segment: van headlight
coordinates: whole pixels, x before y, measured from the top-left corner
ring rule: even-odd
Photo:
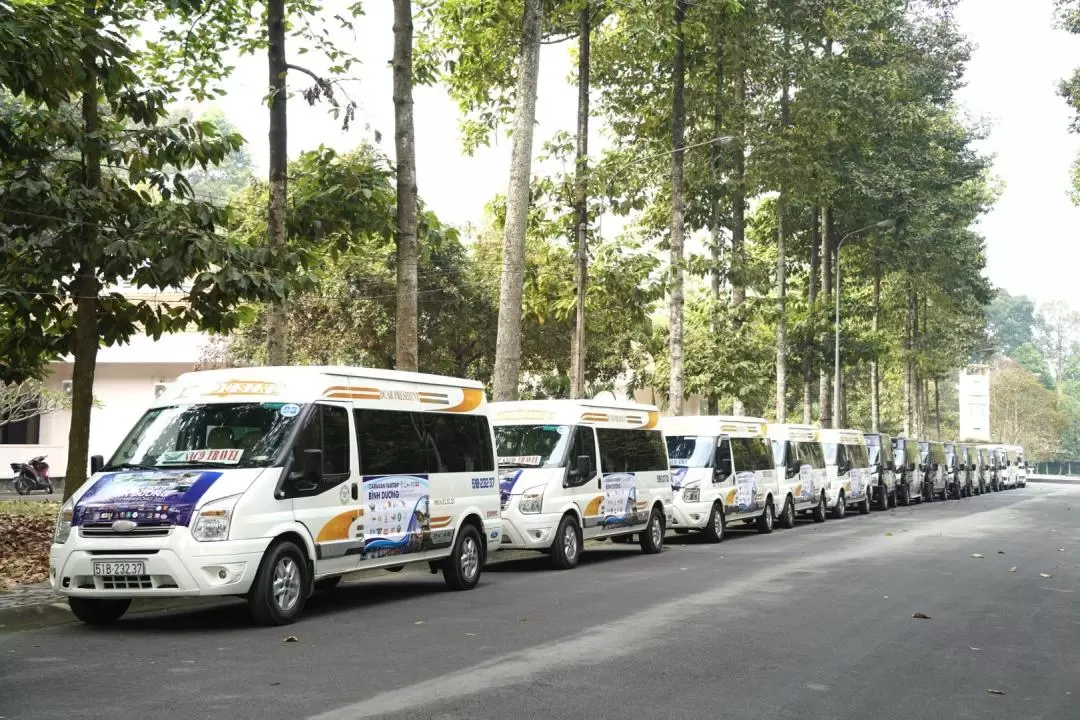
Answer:
[[[700,486],[691,486],[683,489],[682,496],[683,501],[688,502],[696,502],[700,501]]]
[[[524,492],[518,505],[519,512],[526,514],[537,514],[541,512],[544,485],[529,489]]]
[[[72,525],[74,506],[74,500],[69,498],[63,505],[58,515],[54,530],[53,542],[56,544],[62,544],[66,543],[72,529]]]
[[[191,532],[194,539],[202,542],[223,541],[228,539],[233,511],[235,505],[240,496],[237,495],[208,503],[196,513]]]

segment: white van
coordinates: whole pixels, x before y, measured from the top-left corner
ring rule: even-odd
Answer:
[[[266,367],[195,372],[181,375],[137,423],[106,465],[98,455],[92,460],[93,475],[60,510],[50,557],[50,581],[82,621],[99,624],[117,621],[134,598],[189,596],[246,596],[256,622],[282,625],[296,619],[313,589],[333,588],[344,574],[366,568],[399,569],[406,562],[428,562],[454,590],[476,586],[489,548],[498,549],[502,537],[495,458],[483,387],[479,383],[438,376],[362,368]]]
[[[656,407],[631,403],[606,403],[584,400],[539,400],[490,403],[489,410],[495,430],[500,476],[504,548],[550,552],[555,567],[568,570],[578,564],[584,540],[600,539],[627,540],[638,533],[642,552],[660,553],[666,528],[671,524],[672,490],[664,437],[657,427],[659,416]]]
[[[867,514],[871,511],[873,488],[870,482],[870,466],[863,432],[847,429],[821,429],[819,433],[828,474],[827,496],[829,506],[834,517],[841,518],[846,514],[847,505],[856,505],[861,514]]]
[[[773,449],[774,461],[783,474],[781,485],[791,488],[797,514],[809,514],[815,522],[824,522],[827,517],[827,491],[828,477],[821,444],[818,438],[818,430],[812,426],[799,424],[769,424],[767,430]]]
[[[1017,483],[1019,487],[1024,488],[1026,485],[1028,470],[1026,460],[1022,446],[1015,446],[1018,460],[1017,465]]]
[[[1020,447],[1013,445],[1001,445],[1000,447],[1006,462],[1005,474],[1005,487],[1009,489],[1014,489],[1020,486],[1020,471],[1019,467]]]
[[[660,426],[666,438],[674,493],[674,521],[671,527],[677,531],[700,530],[709,542],[722,541],[728,522],[740,520],[755,524],[760,533],[771,533],[777,518],[782,528],[794,527],[796,509],[792,489],[787,482],[781,487],[767,431],[767,421],[759,418],[715,416],[662,417]],[[777,516],[776,506],[783,508]]]

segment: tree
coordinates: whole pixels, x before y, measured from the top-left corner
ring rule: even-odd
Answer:
[[[0,338],[0,347],[19,346],[11,355],[23,361],[36,357],[39,368],[66,351],[74,354],[66,493],[72,493],[86,477],[92,390],[98,345],[121,343],[140,332],[155,336],[193,326],[222,331],[235,328],[245,316],[244,301],[283,297],[286,287],[268,268],[296,269],[298,257],[232,243],[217,233],[224,219],[223,210],[195,197],[183,169],[219,163],[242,142],[237,135],[220,136],[212,123],[182,120],[173,125],[166,123],[169,89],[150,85],[136,73],[138,58],[123,39],[150,10],[140,3],[89,4],[61,2],[46,7],[35,3],[0,9],[0,33],[49,23],[54,44],[27,46],[15,62],[0,57],[0,83],[18,99],[4,104],[0,120],[0,245],[4,253],[0,274],[0,306],[18,307],[25,316],[45,318],[45,323],[18,325]],[[176,302],[132,298],[110,289],[122,281],[144,289],[181,291],[182,299]],[[9,382],[35,373],[29,361],[2,379]]]
[[[205,168],[197,166],[186,170],[184,174],[190,184],[195,197],[227,206],[231,197],[248,186],[254,177],[254,163],[246,144],[231,152],[217,165],[209,165]],[[220,109],[213,108],[196,117],[192,109],[187,108],[170,113],[169,122],[174,124],[184,118],[212,123],[220,136],[238,136],[238,127],[230,121]]]
[[[394,48],[393,69],[397,195],[396,230],[397,254],[397,287],[395,368],[402,370],[416,371],[418,367],[417,217],[416,156],[412,95],[413,75],[413,28],[411,0],[394,0]]]
[[[988,333],[993,344],[993,350],[1011,357],[1020,346],[1033,341],[1033,330],[1035,323],[1035,301],[1025,295],[1013,296],[1003,289],[999,289],[987,309]]]
[[[511,162],[505,227],[493,388],[493,396],[496,401],[517,399],[521,364],[521,319],[526,225],[529,207],[529,188],[543,14],[543,0],[525,0],[519,59]]]
[[[1031,343],[1027,342],[1015,349],[1010,358],[1038,379],[1046,389],[1052,390],[1056,389],[1055,380],[1051,375],[1045,358],[1038,348]]]
[[[1043,305],[1036,314],[1033,334],[1034,343],[1045,359],[1055,380],[1062,378],[1071,357],[1080,350],[1077,346],[1080,341],[1080,313],[1073,310],[1063,301],[1053,301]]]
[[[1033,458],[1050,458],[1057,454],[1062,435],[1068,426],[1068,417],[1060,407],[1057,395],[1043,386],[1036,377],[1013,361],[1003,358],[992,368],[990,400],[991,434],[1000,443],[1023,445],[1027,456]]]
[[[673,66],[672,124],[671,215],[670,248],[670,299],[669,322],[670,348],[669,409],[673,415],[682,415],[684,399],[684,333],[683,329],[684,297],[684,217],[683,213],[684,193],[683,183],[685,116],[685,39],[683,34],[686,6],[683,0],[675,0],[675,42]]]
[[[11,424],[24,421],[70,407],[70,400],[65,393],[46,386],[39,381],[29,379],[19,383],[0,384],[0,427]]]
[[[588,144],[590,109],[590,56],[592,13],[590,3],[586,0],[578,11],[578,95],[575,170],[575,266],[576,270],[575,285],[576,306],[574,332],[571,349],[571,398],[585,397],[586,337],[586,320],[585,315],[588,268],[588,226],[589,222],[588,191]]]

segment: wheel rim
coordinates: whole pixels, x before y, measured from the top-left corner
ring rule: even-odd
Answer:
[[[660,522],[654,513],[650,530],[651,538],[654,546],[659,547],[662,541],[662,536]]]
[[[479,565],[479,549],[475,538],[469,536],[464,539],[462,546],[460,565],[462,573],[466,580],[471,581],[478,571]]]
[[[774,522],[774,513],[772,504],[767,504],[766,509],[766,524],[767,528],[772,529]]]
[[[845,500],[843,495],[841,495],[838,502],[838,514],[842,516],[845,514],[846,507]]]
[[[714,512],[713,526],[715,534],[720,538],[723,534],[723,517],[721,512],[718,507]]]
[[[794,511],[791,499],[786,501],[785,522],[787,524],[793,524],[794,520]]]
[[[282,557],[275,565],[272,591],[275,604],[280,611],[285,612],[291,611],[297,603],[300,593],[300,573],[298,565],[292,557]]]
[[[569,524],[565,527],[564,536],[564,553],[567,559],[572,560],[575,558],[578,551],[577,536],[573,526]]]

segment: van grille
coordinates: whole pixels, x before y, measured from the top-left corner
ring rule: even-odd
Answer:
[[[154,587],[150,575],[140,575],[138,576],[101,576],[102,585],[102,589],[107,590],[126,590],[151,589]]]
[[[88,538],[123,538],[128,537],[135,538],[158,537],[169,535],[173,526],[167,523],[154,523],[140,524],[128,532],[118,532],[112,529],[112,523],[88,523],[80,527],[80,536]]]

